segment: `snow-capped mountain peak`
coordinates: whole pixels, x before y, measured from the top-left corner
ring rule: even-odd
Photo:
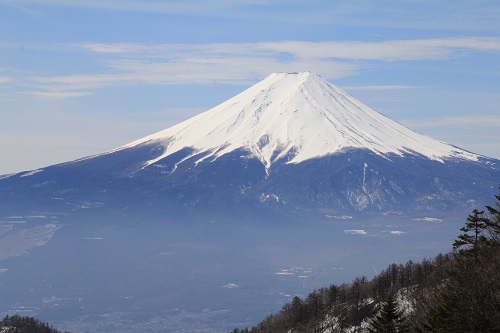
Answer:
[[[324,218],[323,213],[328,212],[329,216],[355,216],[367,212],[409,214],[470,208],[492,193],[500,178],[500,161],[473,154],[414,132],[378,113],[320,77],[309,72],[295,73],[274,73],[245,91],[208,111],[172,127],[108,152],[44,168],[0,178],[0,209],[14,216],[37,215],[50,210],[62,215],[83,209],[99,208],[107,212],[127,212],[134,216],[151,214],[155,219],[166,214],[171,217],[195,214],[205,219],[209,214],[238,216],[244,211],[258,219],[267,219],[276,214],[278,220],[286,220],[296,213],[303,217]]]
[[[288,157],[288,163],[299,163],[306,160],[336,153],[351,148],[361,148],[370,150],[379,155],[395,154],[401,156],[407,154],[419,154],[435,160],[453,157],[475,161],[479,156],[415,132],[384,116],[356,99],[346,92],[313,73],[306,71],[298,73],[274,73],[236,96],[209,110],[174,126],[118,148],[119,150],[150,142],[161,143],[165,148],[164,153],[156,159],[146,162],[145,167],[188,146],[194,149],[194,154],[204,153],[202,159],[215,158],[238,149],[243,148],[255,156],[269,169],[273,162],[284,157]]]

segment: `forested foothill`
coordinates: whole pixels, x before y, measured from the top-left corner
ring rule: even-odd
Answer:
[[[0,322],[0,333],[62,333],[54,328],[47,323],[41,321],[35,318],[27,316],[13,315],[12,316],[6,315]]]
[[[370,280],[365,277],[357,277],[351,282],[319,289],[314,291],[304,298],[294,297],[292,301],[284,306],[279,313],[269,315],[261,322],[252,328],[234,329],[231,333],[288,333],[380,332],[388,333],[397,332],[442,333],[500,332],[500,195],[495,195],[495,206],[485,206],[484,210],[475,210],[469,215],[463,228],[454,243],[452,252],[417,262],[409,261],[404,264],[392,264]]]

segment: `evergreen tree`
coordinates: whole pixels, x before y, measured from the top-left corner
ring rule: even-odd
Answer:
[[[477,259],[479,247],[487,241],[487,237],[485,235],[487,228],[487,219],[483,216],[484,212],[474,209],[473,214],[468,216],[465,226],[459,229],[465,233],[459,235],[457,240],[453,244],[453,249],[460,249],[461,254],[470,254]]]
[[[409,332],[409,326],[406,322],[406,318],[402,312],[397,310],[397,303],[395,300],[393,295],[390,295],[387,301],[383,306],[380,312],[370,324],[368,331],[371,333],[394,333]]]
[[[486,209],[488,209],[489,215],[486,219],[486,227],[489,233],[489,237],[491,242],[497,245],[500,245],[500,195],[495,195],[496,200],[495,207],[486,205]]]
[[[453,244],[455,249],[465,246],[466,250],[460,250],[449,272],[450,276],[441,294],[438,302],[432,306],[427,315],[424,326],[420,331],[424,332],[443,333],[500,332],[500,271],[500,195],[496,195],[497,208],[486,206],[489,213],[488,217],[483,216],[484,211],[474,210],[467,220],[466,226],[461,229],[464,233]]]
[[[10,316],[6,315],[0,322],[0,332],[5,333],[62,333],[55,329],[48,324],[37,319],[32,317],[15,315]]]
[[[500,283],[500,247],[483,247],[477,259],[470,256],[459,255],[456,260],[450,272],[450,276],[436,304],[431,305],[425,320],[425,324],[419,332],[440,333],[480,333],[485,332],[500,333]]]

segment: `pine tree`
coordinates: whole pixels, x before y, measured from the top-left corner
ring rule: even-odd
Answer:
[[[409,332],[409,326],[406,322],[406,318],[402,312],[397,310],[397,303],[395,300],[393,295],[390,295],[387,301],[383,306],[380,312],[370,324],[368,331],[371,333],[394,333]]]
[[[461,254],[470,254],[477,259],[478,252],[481,245],[487,241],[487,237],[485,235],[487,228],[487,219],[483,216],[484,212],[474,209],[473,214],[468,216],[465,226],[459,229],[465,233],[459,235],[457,240],[453,244],[453,249],[460,249]]]
[[[495,195],[496,200],[495,207],[486,205],[486,209],[488,210],[489,215],[486,219],[486,227],[489,233],[490,242],[497,245],[500,245],[500,195]]]
[[[461,229],[465,234],[460,235],[453,245],[455,249],[463,247],[457,254],[453,265],[449,271],[450,276],[440,294],[438,302],[431,307],[426,317],[425,323],[419,331],[433,333],[480,333],[485,332],[500,333],[500,325],[500,273],[500,195],[496,195],[496,208],[485,206],[489,212],[489,217],[483,217],[484,211],[474,210],[467,220],[466,226]]]
[[[0,322],[0,332],[11,333],[62,333],[55,329],[48,324],[37,319],[32,317],[16,315],[11,316],[7,315]]]

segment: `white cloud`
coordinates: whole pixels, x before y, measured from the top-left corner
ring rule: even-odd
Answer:
[[[180,55],[184,54],[219,55],[273,56],[281,54],[288,54],[297,58],[315,58],[326,59],[331,58],[357,60],[376,60],[387,61],[406,60],[445,59],[457,49],[466,49],[486,51],[500,51],[500,37],[459,37],[458,38],[438,39],[394,40],[376,42],[342,41],[324,41],[320,42],[302,41],[290,41],[243,43],[206,44],[158,44],[154,45],[123,43],[83,43],[73,44],[73,46],[86,49],[93,52],[104,53],[126,53],[165,54],[169,55],[174,54]]]
[[[356,75],[364,65],[362,61],[394,61],[439,60],[451,57],[457,49],[466,49],[484,51],[500,51],[500,38],[492,37],[467,37],[463,38],[417,40],[400,40],[376,42],[335,42],[331,41],[319,42],[295,41],[246,43],[192,44],[155,44],[151,45],[126,43],[82,43],[68,45],[72,49],[83,49],[104,58],[99,60],[105,65],[105,73],[87,74],[72,74],[59,76],[31,77],[40,91],[39,95],[66,97],[82,96],[90,90],[113,86],[144,84],[169,85],[184,84],[221,84],[248,85],[262,79],[270,73],[309,70],[317,73],[330,80]],[[373,86],[371,87],[358,87],[358,89],[406,89],[410,86]]]
[[[33,96],[34,97],[38,99],[50,100],[63,99],[73,97],[78,97],[90,95],[90,92],[84,92],[52,91],[34,91],[30,92],[24,92],[24,94]]]

